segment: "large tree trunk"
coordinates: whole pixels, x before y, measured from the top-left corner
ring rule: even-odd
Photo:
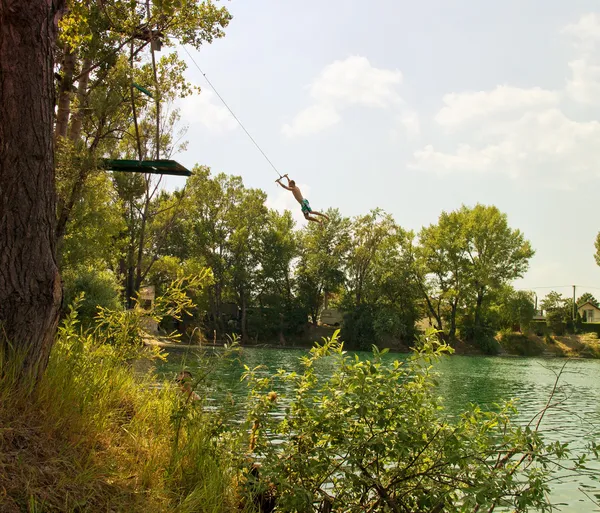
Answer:
[[[21,376],[39,378],[46,367],[56,331],[62,298],[61,282],[56,263],[55,247],[56,197],[54,178],[53,119],[54,93],[53,55],[57,32],[57,22],[64,6],[62,0],[0,0],[0,271],[0,348],[9,362],[17,357],[24,358]]]
[[[451,302],[450,326],[448,337],[451,342],[455,341],[456,337],[456,317],[457,311],[458,299],[456,299]]]

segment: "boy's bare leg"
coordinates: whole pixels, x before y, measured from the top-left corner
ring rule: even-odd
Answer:
[[[320,224],[323,222],[318,219],[313,217],[312,217],[309,215],[305,215],[305,219],[307,219],[309,221],[315,222]]]
[[[311,214],[323,217],[327,219],[327,220],[331,219],[327,215],[316,211],[312,211]]]

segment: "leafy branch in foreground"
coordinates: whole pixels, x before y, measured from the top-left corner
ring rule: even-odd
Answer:
[[[162,319],[168,316],[178,320],[194,308],[194,303],[190,296],[194,291],[202,289],[212,283],[212,272],[205,268],[196,274],[188,276],[181,275],[167,286],[165,292],[155,300],[154,305],[149,309],[144,309],[136,302],[135,307],[127,310],[113,309],[98,307],[94,335],[104,343],[108,343],[121,349],[123,357],[136,357],[138,349],[143,345],[143,340],[146,335],[143,322],[148,318],[160,323]],[[172,333],[168,336],[173,342],[180,338],[180,333]],[[159,356],[159,350],[154,356]]]
[[[302,370],[298,373],[282,371],[271,377],[263,375],[259,369],[247,369],[245,376],[251,387],[251,406],[248,419],[251,429],[253,456],[260,461],[260,472],[249,475],[253,494],[270,490],[277,498],[277,511],[402,512],[463,512],[492,511],[497,507],[510,508],[516,512],[553,510],[548,500],[549,485],[558,471],[585,472],[585,454],[573,460],[567,444],[545,441],[536,427],[516,425],[510,420],[517,411],[510,401],[494,413],[472,406],[457,419],[448,420],[435,393],[434,363],[444,354],[453,350],[440,342],[433,331],[420,339],[414,354],[407,360],[383,364],[381,356],[385,353],[374,349],[371,361],[346,355],[336,333],[332,338],[313,348],[308,356],[301,358]],[[329,366],[331,378],[318,378],[317,368]],[[273,415],[279,401],[285,405],[284,416]],[[289,390],[274,402],[272,390]]]

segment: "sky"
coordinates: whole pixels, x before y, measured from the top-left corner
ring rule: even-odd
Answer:
[[[575,283],[578,296],[587,290],[600,298],[600,269],[594,261],[594,242],[600,227],[597,203],[600,182],[600,4],[586,0],[506,0],[500,3],[477,0],[373,0],[369,2],[350,0],[252,0],[223,1],[233,16],[225,37],[197,51],[189,48],[190,54],[279,171],[293,177],[316,211],[336,207],[346,216],[357,216],[379,207],[392,214],[403,228],[418,231],[422,226],[435,223],[440,213],[479,203],[496,206],[507,215],[510,227],[521,230],[536,251],[526,275],[515,283],[517,288],[534,289],[540,298],[553,288],[570,297]],[[203,91],[179,102],[189,148],[174,158],[190,168],[197,164],[209,165],[213,171],[241,175],[246,186],[266,190],[270,208],[291,209],[300,226],[305,222],[291,194],[274,184],[277,174],[232,117],[186,53],[180,52],[188,63],[187,77]],[[183,178],[170,178],[169,187],[182,187]]]

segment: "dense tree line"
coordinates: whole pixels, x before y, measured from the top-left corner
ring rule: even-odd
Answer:
[[[147,220],[138,263],[143,278],[134,285],[154,284],[158,294],[170,280],[205,266],[212,270],[212,284],[202,296],[197,296],[197,318],[188,321],[220,336],[237,331],[243,340],[282,340],[303,333],[307,320],[316,324],[325,305],[344,312],[343,335],[350,346],[368,348],[372,344],[412,343],[418,322],[426,319],[451,341],[458,337],[479,340],[503,327],[525,325],[533,314],[533,302],[529,294],[512,290],[510,282],[523,274],[534,251],[521,233],[509,227],[505,215],[493,206],[476,205],[441,214],[437,224],[423,228],[418,234],[404,230],[390,214],[378,209],[354,218],[345,217],[335,208],[327,212],[332,220],[322,225],[311,223],[298,228],[289,211],[282,214],[267,207],[265,191],[245,187],[241,178],[213,173],[207,167],[197,166],[183,191],[161,192],[144,207],[131,208],[133,183],[140,180],[139,197],[144,195],[143,177],[128,176],[126,189],[121,175],[99,181],[94,202],[80,202],[81,213],[75,212],[73,225],[63,246],[63,262],[71,278],[82,274],[72,269],[83,269],[90,279],[89,268],[98,269],[97,280],[106,279],[105,269],[111,269],[116,278],[106,282],[112,289],[119,280],[124,294],[128,293],[127,281],[130,275],[122,264],[132,238],[132,215],[140,217],[143,209],[158,213]],[[85,241],[90,232],[108,230],[120,224],[121,228],[98,238],[104,242],[100,253]],[[97,223],[100,213],[115,224]]]
[[[440,214],[438,222],[415,233],[403,229],[390,214],[378,209],[350,219],[337,210],[328,211],[332,220],[322,226],[311,224],[298,229],[289,212],[281,214],[266,207],[266,192],[245,187],[240,177],[217,174],[198,164],[184,189],[166,193],[155,175],[105,172],[103,158],[139,159],[170,158],[181,148],[178,111],[168,108],[175,99],[197,92],[184,78],[185,64],[174,49],[177,42],[199,47],[221,37],[231,17],[226,9],[210,2],[174,1],[129,3],[116,0],[101,3],[71,0],[59,25],[56,56],[56,117],[54,127],[57,199],[54,241],[68,301],[81,289],[89,294],[82,307],[91,313],[97,304],[132,306],[142,285],[151,284],[159,291],[171,278],[207,267],[212,271],[212,285],[194,298],[198,308],[193,322],[219,337],[234,331],[244,340],[284,340],[304,332],[307,320],[316,324],[325,305],[345,313],[343,338],[356,347],[402,342],[411,344],[417,327],[425,319],[451,342],[457,338],[481,340],[499,328],[527,323],[519,304],[532,302],[528,295],[511,290],[509,283],[525,273],[533,251],[522,233],[509,227],[506,216],[493,206],[478,205]]]

